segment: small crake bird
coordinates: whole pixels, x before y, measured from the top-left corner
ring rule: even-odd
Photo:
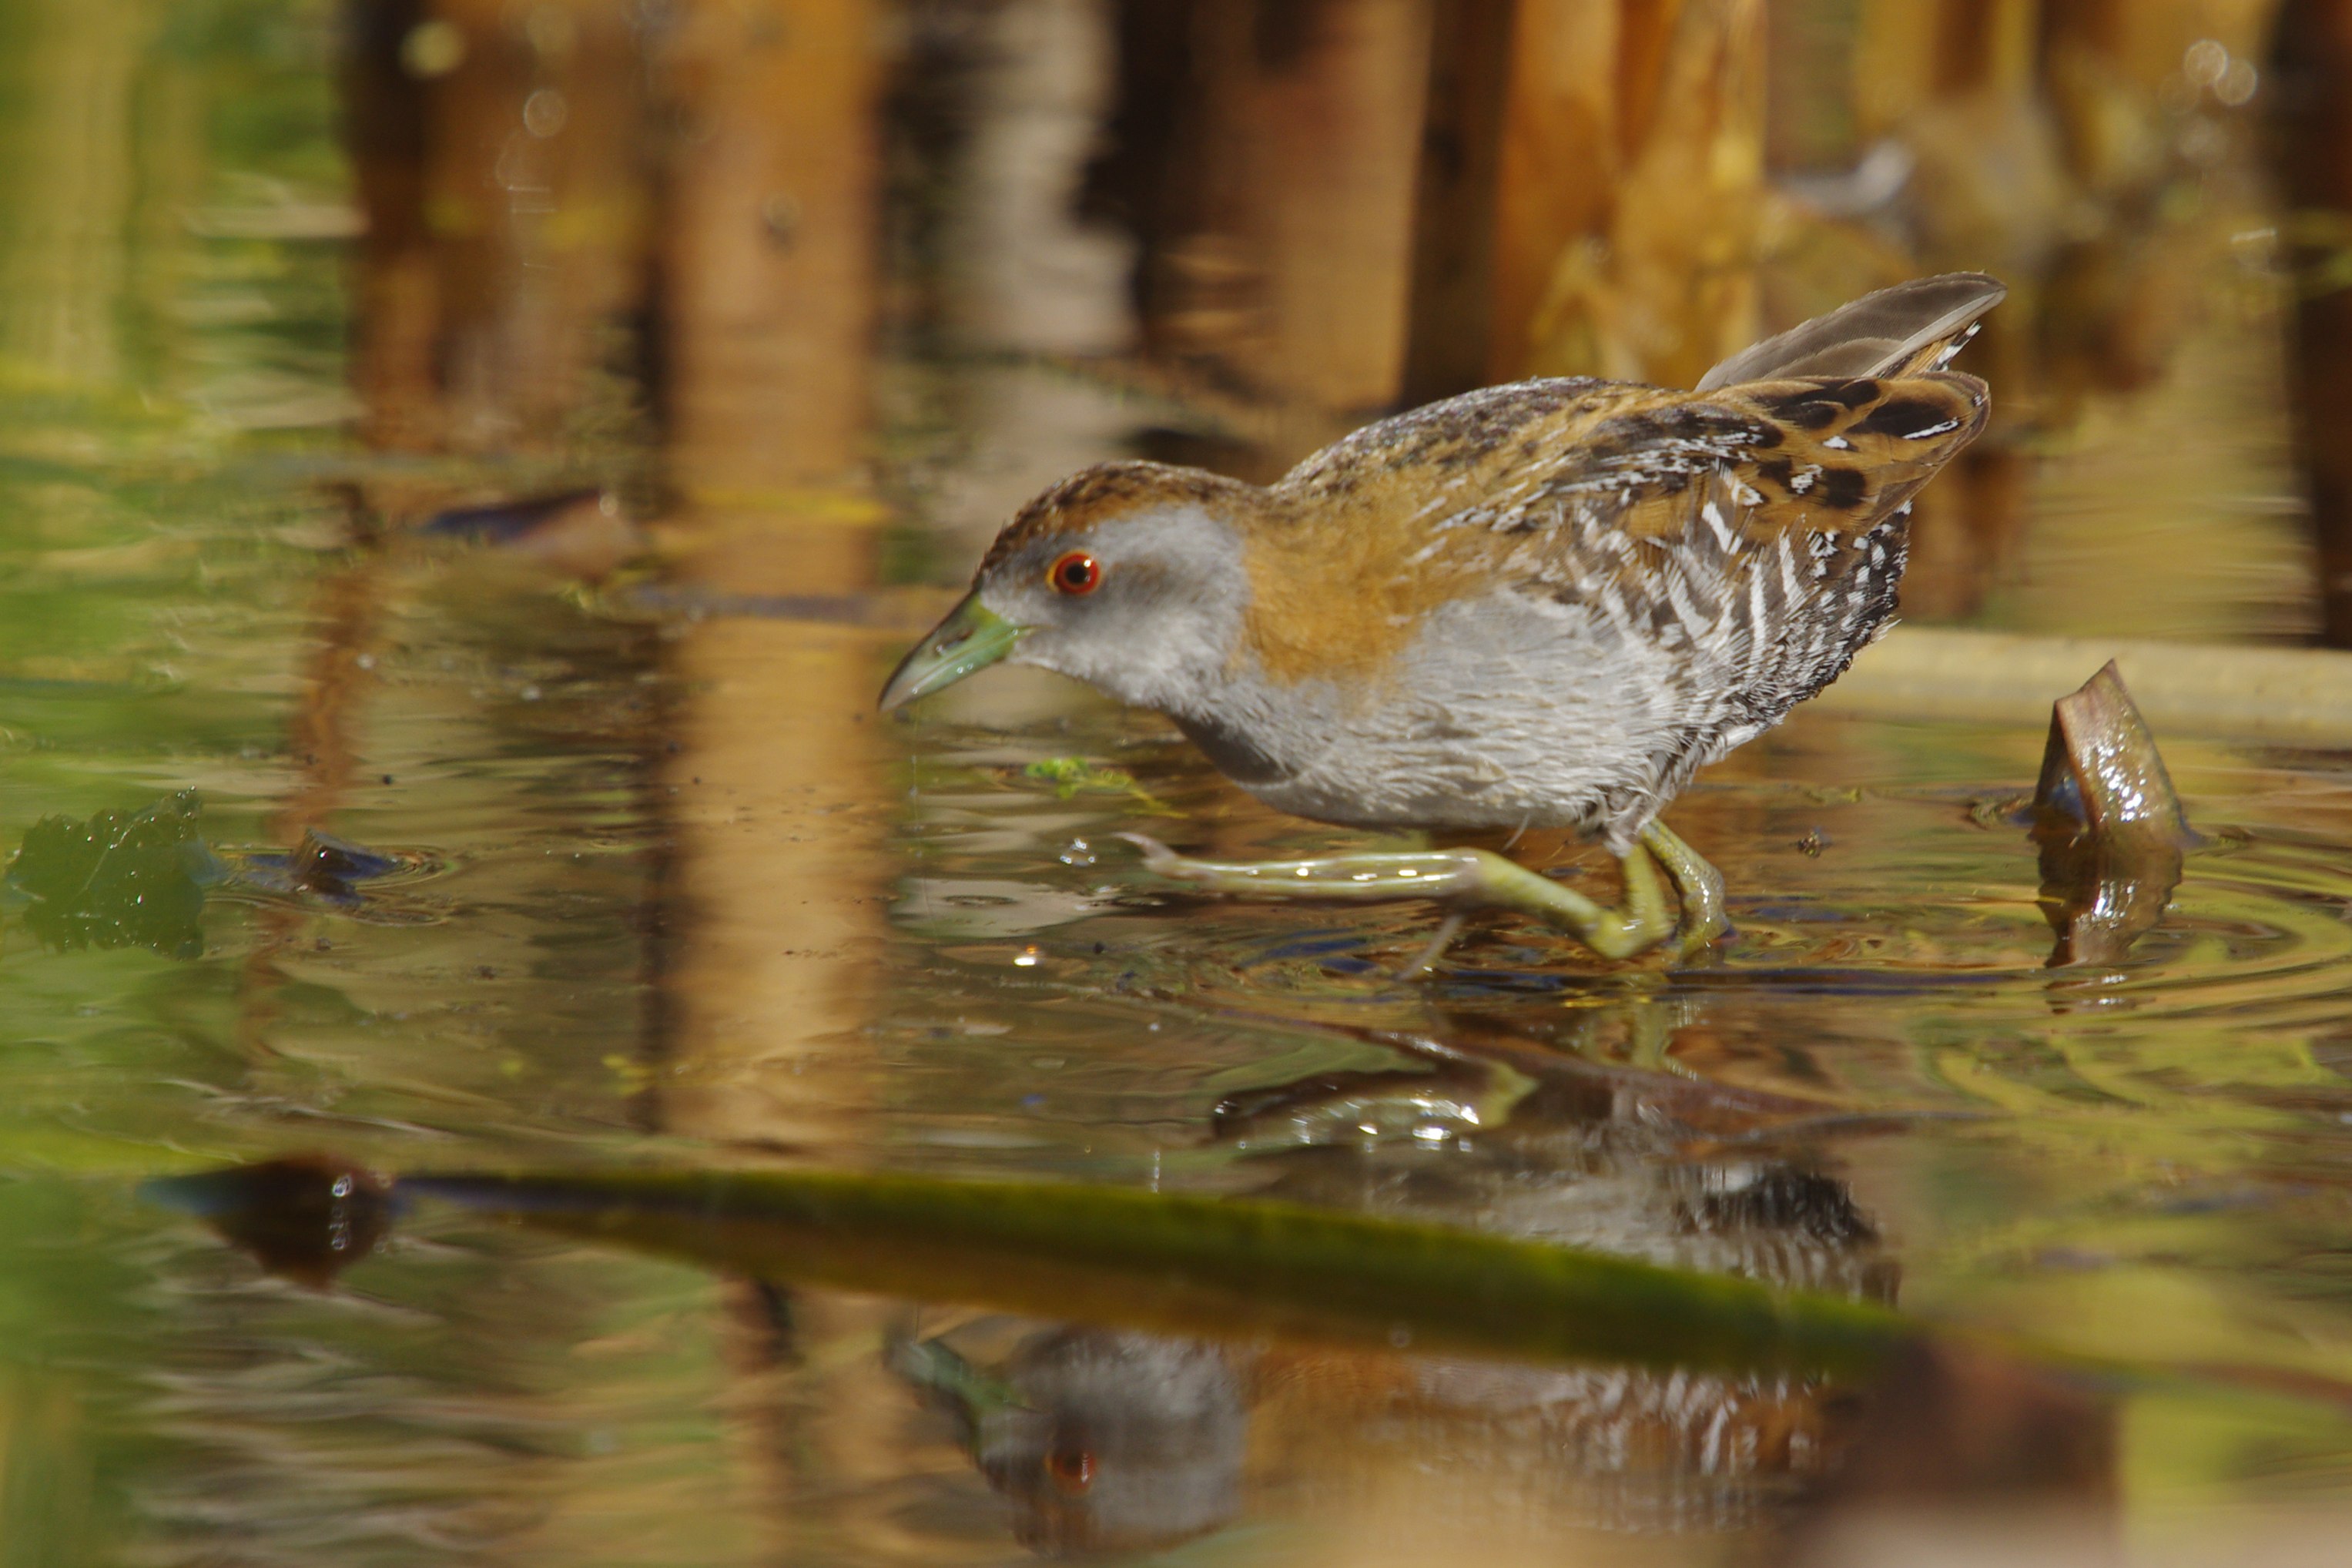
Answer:
[[[1610,958],[1635,954],[1676,933],[1693,946],[1724,931],[1721,876],[1656,818],[1696,770],[1756,736],[1835,679],[1891,622],[1914,493],[1981,431],[1990,409],[1984,383],[1944,368],[2006,290],[1988,276],[1955,273],[1885,289],[1732,356],[1689,392],[1582,378],[1533,380],[1471,393],[1370,425],[1307,458],[1269,488],[1150,462],[1106,462],[1061,480],[1018,512],[981,561],[971,594],[907,656],[880,696],[886,711],[1000,661],[1042,666],[1169,716],[1234,783],[1278,809],[1331,823],[1378,828],[1569,829],[1599,836],[1621,863],[1625,893],[1612,909],[1486,849],[1370,853],[1250,865],[1192,860],[1139,838],[1155,872],[1215,889],[1359,900],[1430,897],[1539,914]],[[1657,876],[1661,861],[1681,895],[1679,923]]]

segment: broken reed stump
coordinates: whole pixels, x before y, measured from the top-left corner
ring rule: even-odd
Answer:
[[[2111,660],[2076,691],[2054,702],[2047,744],[2033,802],[2044,910],[2058,936],[2049,966],[2122,963],[2135,942],[2160,921],[2180,877],[2184,848],[2195,841],[2153,738]]]

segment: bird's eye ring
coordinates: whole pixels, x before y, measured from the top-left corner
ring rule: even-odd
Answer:
[[[1101,568],[1093,556],[1082,551],[1070,551],[1056,558],[1048,570],[1047,580],[1056,591],[1065,595],[1076,595],[1091,593],[1098,586],[1102,576]]]

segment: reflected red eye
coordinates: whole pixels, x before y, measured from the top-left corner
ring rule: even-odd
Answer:
[[[1045,1464],[1047,1473],[1058,1489],[1068,1495],[1081,1494],[1090,1487],[1095,1472],[1095,1458],[1089,1450],[1056,1450],[1046,1455]]]
[[[1092,592],[1101,582],[1101,570],[1097,561],[1086,552],[1071,551],[1058,557],[1048,570],[1048,580],[1057,591],[1066,595],[1083,595]]]

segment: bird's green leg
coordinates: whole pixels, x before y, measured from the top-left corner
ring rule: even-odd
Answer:
[[[1123,836],[1142,849],[1147,868],[1156,874],[1219,892],[1269,897],[1303,897],[1367,902],[1424,897],[1464,908],[1497,908],[1529,914],[1570,931],[1598,954],[1613,959],[1631,957],[1667,939],[1676,925],[1653,855],[1639,844],[1620,860],[1626,889],[1622,905],[1608,907],[1489,850],[1478,849],[1358,853],[1299,860],[1220,863],[1184,857],[1141,834]]]
[[[1641,831],[1640,839],[1662,863],[1679,891],[1682,914],[1679,931],[1685,952],[1694,952],[1729,931],[1730,926],[1724,906],[1725,884],[1721,873],[1663,823],[1654,819]]]

